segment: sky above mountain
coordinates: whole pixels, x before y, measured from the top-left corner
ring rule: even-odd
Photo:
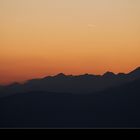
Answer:
[[[0,73],[0,83],[8,83],[14,81],[21,81],[35,77],[42,77],[48,75],[53,75],[62,72],[68,74],[79,74],[88,73],[101,74],[107,71],[112,71],[116,73],[121,72],[128,72],[140,65],[140,16],[140,0],[65,0],[0,0]]]

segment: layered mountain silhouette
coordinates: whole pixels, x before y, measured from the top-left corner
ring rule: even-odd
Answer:
[[[44,92],[46,91],[38,92],[38,91],[16,94],[11,96],[0,98],[0,127],[3,128],[63,128],[140,128],[140,110],[139,112],[140,106],[140,78],[138,79],[120,86],[108,89],[104,91],[96,92],[89,94],[76,94],[64,93]]]
[[[102,75],[91,75],[87,74],[78,76],[67,76],[61,73],[55,76],[51,76],[40,79],[36,79],[30,80],[23,84],[14,83],[10,85],[2,87],[0,94],[4,96],[0,98],[0,128],[140,128],[140,68],[137,69],[127,74],[119,73],[120,74],[115,74],[108,72]],[[90,90],[87,89],[90,88]]]
[[[105,74],[101,75],[96,75],[88,74],[76,76],[70,75],[66,75],[62,73],[59,74],[55,76],[48,76],[44,78],[40,79],[33,79],[26,82],[24,84],[14,83],[10,85],[6,86],[0,87],[0,97],[3,96],[7,95],[21,92],[38,91],[56,92],[67,93],[88,93],[100,91],[113,87],[127,83],[137,79],[140,78],[140,67],[127,74],[122,73],[116,74],[115,74],[111,72],[106,72]]]

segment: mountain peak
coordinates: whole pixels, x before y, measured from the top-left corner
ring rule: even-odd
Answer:
[[[103,77],[114,77],[116,75],[112,72],[109,72],[109,71],[105,73],[104,72]]]
[[[67,76],[63,73],[60,73],[55,76],[56,77],[65,77]]]

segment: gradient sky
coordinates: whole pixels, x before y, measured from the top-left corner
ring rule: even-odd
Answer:
[[[140,65],[140,0],[0,0],[0,83],[7,83],[15,81],[23,81],[34,77],[42,77],[48,75],[53,75],[62,72],[68,74],[79,74],[88,73],[101,74],[109,70],[116,73],[121,72],[128,72]]]

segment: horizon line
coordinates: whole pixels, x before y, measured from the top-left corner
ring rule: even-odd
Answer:
[[[87,75],[98,76],[102,76],[106,74],[107,73],[111,73],[115,75],[122,74],[128,74],[136,70],[140,70],[140,66],[139,66],[134,69],[126,73],[125,72],[121,72],[115,73],[116,72],[107,71],[101,74],[86,73],[74,75],[75,74],[66,74],[62,72],[58,72],[57,74],[45,76],[36,78],[28,79],[20,82],[16,81],[11,82],[7,83],[0,83],[0,86],[6,86],[11,85],[17,83],[18,84],[22,84],[27,82],[28,81],[38,79],[43,79],[49,77],[54,77],[60,75],[60,74],[66,76],[80,76]]]

